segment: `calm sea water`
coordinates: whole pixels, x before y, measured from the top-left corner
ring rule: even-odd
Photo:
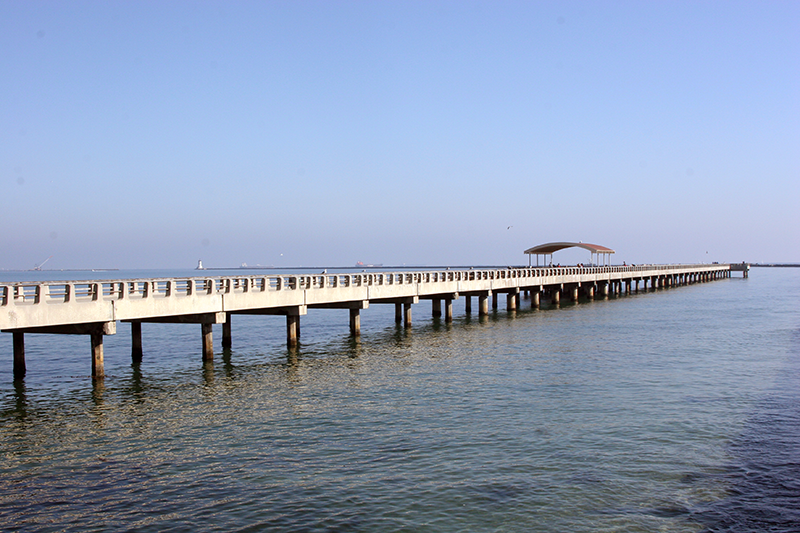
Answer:
[[[201,364],[200,326],[143,324],[144,362],[131,367],[129,325],[123,324],[105,342],[106,379],[100,385],[91,383],[88,337],[26,335],[28,374],[24,383],[13,383],[11,334],[0,334],[0,485],[0,529],[10,531],[466,531],[800,531],[800,271],[796,269],[754,269],[751,276],[533,311],[526,300],[515,314],[502,308],[488,317],[465,316],[460,298],[452,326],[431,317],[430,304],[415,304],[411,331],[394,325],[394,306],[373,305],[362,313],[362,337],[357,343],[348,337],[348,311],[312,310],[302,320],[301,346],[293,354],[285,348],[285,321],[280,317],[234,317],[232,351],[219,351],[212,366]],[[213,330],[219,347],[221,330]]]

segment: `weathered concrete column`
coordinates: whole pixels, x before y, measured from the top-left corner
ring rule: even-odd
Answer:
[[[353,309],[349,309],[350,322],[350,332],[352,336],[356,337],[360,336],[360,309]]]
[[[603,282],[603,294],[604,298],[608,298],[609,294],[609,292],[610,286],[609,288],[610,283],[608,281],[604,281],[606,282]]]
[[[212,361],[214,353],[213,347],[212,324],[210,323],[201,323],[202,347],[202,361]]]
[[[103,333],[93,333],[89,336],[91,337],[92,365],[92,377],[98,379],[104,378],[104,364],[103,341]]]
[[[132,363],[136,364],[141,363],[143,358],[142,339],[142,326],[140,321],[131,321],[131,343],[132,349],[131,353]]]
[[[560,289],[556,288],[552,290],[552,302],[555,306],[560,304],[560,293],[561,293]]]
[[[521,307],[521,293],[517,292],[515,295],[515,309],[520,309]]]
[[[431,300],[432,302],[432,316],[435,317],[440,317],[442,316],[441,305],[441,299],[435,298]]]
[[[298,332],[299,328],[300,316],[298,315],[286,314],[287,338],[287,344],[290,348],[297,346],[299,334]]]
[[[516,294],[511,293],[507,293],[506,298],[507,302],[506,303],[506,307],[508,311],[515,311],[517,307],[516,306]]]
[[[24,346],[24,333],[20,332],[13,332],[13,375],[15,380],[19,380],[24,378],[26,373],[25,353]]]
[[[485,294],[483,295],[479,295],[478,299],[479,305],[479,316],[484,316],[488,315],[489,304],[488,306],[489,294]]]
[[[410,328],[412,324],[412,320],[411,303],[405,302],[407,303],[403,303],[404,317],[404,327]]]
[[[586,291],[587,297],[589,300],[593,300],[595,295],[595,287],[593,283],[587,287]]]
[[[402,304],[400,303],[395,303],[395,322],[399,324],[400,323],[402,322],[403,313],[402,312]]]
[[[572,291],[572,301],[577,303],[579,300],[579,287],[577,286],[575,286]]]
[[[540,306],[541,291],[537,290],[531,292],[531,308],[539,308]]]
[[[450,324],[453,320],[453,299],[448,296],[445,300],[445,322]]]
[[[226,313],[226,321],[222,325],[222,348],[232,348],[232,332],[231,325],[232,317],[231,313]]]
[[[498,295],[497,293],[493,293],[492,296],[492,308],[495,310],[497,310],[498,306]]]
[[[471,301],[471,296],[467,295],[466,297],[465,304],[465,310],[466,314],[471,314],[472,310]]]

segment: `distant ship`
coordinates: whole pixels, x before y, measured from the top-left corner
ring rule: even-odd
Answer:
[[[372,268],[383,267],[383,264],[365,264],[361,261],[358,261],[355,266],[358,268]]]

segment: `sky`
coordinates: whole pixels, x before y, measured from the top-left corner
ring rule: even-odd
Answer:
[[[800,1],[536,2],[486,1],[137,1],[133,2],[0,0],[0,223],[0,269],[29,269],[47,259],[46,268],[193,268],[201,258],[206,266],[351,266],[357,261],[388,265],[527,265],[524,249],[551,241],[583,241],[615,249],[614,263],[800,262]],[[588,251],[554,260],[588,262]]]

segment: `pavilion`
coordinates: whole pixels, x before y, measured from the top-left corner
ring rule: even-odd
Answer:
[[[539,266],[539,256],[543,256],[545,265],[547,265],[547,255],[550,255],[550,264],[552,264],[552,257],[554,252],[567,248],[578,247],[591,251],[591,261],[592,265],[605,266],[610,264],[610,257],[615,251],[607,247],[599,245],[579,242],[553,242],[535,246],[524,251],[525,254],[529,255],[529,266],[531,266],[531,256],[536,254],[536,266]]]

